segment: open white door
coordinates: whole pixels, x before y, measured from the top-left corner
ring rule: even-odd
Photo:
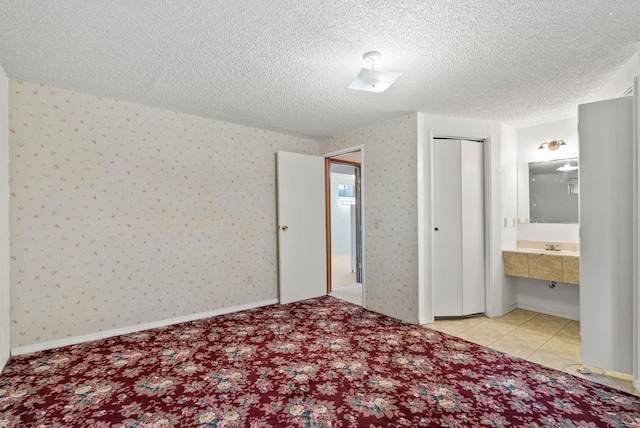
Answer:
[[[322,157],[279,151],[277,157],[278,226],[279,260],[279,302],[283,304],[325,295],[327,291],[326,246],[325,161]]]
[[[581,364],[624,373],[631,373],[633,369],[633,271],[633,232],[634,228],[633,189],[634,176],[633,97],[625,97],[578,105],[580,157],[579,181],[580,229],[580,308]]]

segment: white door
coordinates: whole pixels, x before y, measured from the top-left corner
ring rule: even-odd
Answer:
[[[461,227],[462,219],[460,186],[461,186],[460,152],[460,142],[452,140],[439,140],[435,139],[433,151],[434,155],[434,196],[433,200],[434,208],[434,264],[433,268],[434,310],[435,316],[447,316],[462,315],[462,231]]]
[[[434,314],[438,316],[459,316],[485,312],[484,211],[484,200],[483,143],[474,141],[439,139],[434,139],[433,156],[434,251],[433,266]]]
[[[283,304],[325,295],[327,291],[326,246],[325,161],[322,157],[279,151],[277,155],[278,233],[279,257],[279,302]]]
[[[480,142],[462,140],[461,145],[461,170],[462,174],[461,187],[461,201],[463,241],[462,246],[462,261],[463,295],[462,314],[467,315],[485,312],[485,269],[484,208],[484,144]]]
[[[581,363],[623,373],[631,373],[633,369],[633,280],[633,242],[632,231],[634,227],[633,209],[634,185],[633,101],[631,96],[579,105],[578,112],[579,152],[580,208],[580,307]]]

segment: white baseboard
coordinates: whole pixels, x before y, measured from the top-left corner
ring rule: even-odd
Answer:
[[[502,311],[496,312],[486,312],[483,314],[490,318],[497,317],[505,315],[510,312],[517,308],[517,305],[514,304],[506,308],[503,308]],[[433,317],[430,318],[426,317],[421,317],[418,321],[420,325],[429,324],[435,322],[435,318]]]
[[[2,355],[1,359],[0,360],[0,374],[2,373],[10,357],[10,353],[9,355]]]
[[[223,315],[244,310],[276,304],[279,302],[277,298],[258,302],[220,309],[212,311],[182,316],[180,317],[147,323],[94,333],[35,344],[13,348],[10,355],[20,355],[68,346],[82,343],[141,331],[161,327]]]
[[[430,317],[419,317],[418,322],[419,326],[420,325],[430,324],[434,322],[434,321],[433,317],[429,318]]]
[[[520,302],[517,306],[518,308],[532,311],[568,319],[579,321],[579,315],[552,310],[542,307],[538,307],[534,305],[520,304]]]
[[[503,316],[514,310],[518,308],[518,305],[514,304],[504,308],[503,307],[500,311],[494,312],[486,312],[485,315],[490,318],[498,317]]]

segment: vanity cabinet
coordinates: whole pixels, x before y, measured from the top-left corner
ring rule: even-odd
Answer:
[[[528,254],[528,258],[530,278],[533,278],[551,281],[563,281],[562,258],[554,255],[540,254]]]
[[[519,252],[513,252],[503,251],[504,270],[506,275],[530,278],[528,259],[528,254]]]
[[[575,284],[579,284],[580,280],[580,261],[579,257],[562,257],[562,267],[563,277],[562,282]]]
[[[506,275],[560,282],[575,284],[579,284],[579,257],[574,255],[547,253],[542,253],[538,251],[527,252],[527,250],[519,250],[515,251],[503,251],[504,271]]]

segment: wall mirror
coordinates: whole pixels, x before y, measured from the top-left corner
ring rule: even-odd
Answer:
[[[578,158],[555,160],[518,164],[518,215],[520,223],[579,223],[579,203]]]

